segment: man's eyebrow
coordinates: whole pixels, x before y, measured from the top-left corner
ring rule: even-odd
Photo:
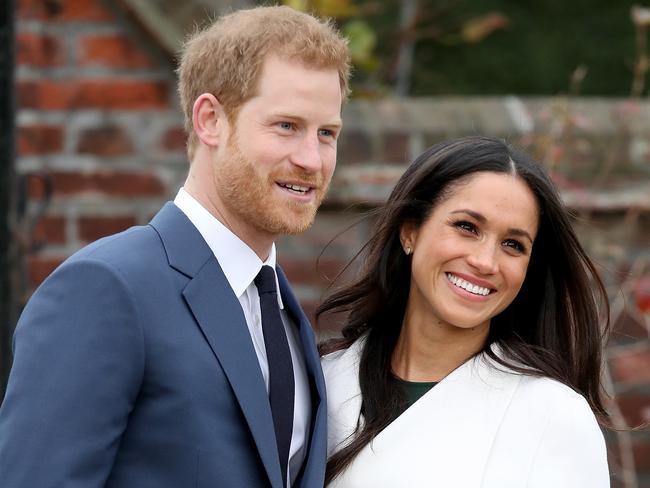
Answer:
[[[302,117],[288,113],[282,112],[277,112],[270,115],[271,118],[282,118],[297,121],[303,123],[307,120]],[[341,128],[343,124],[342,119],[339,116],[331,121],[320,125],[326,127],[330,127]]]
[[[487,218],[480,213],[473,210],[467,209],[460,209],[451,212],[451,214],[465,213],[481,223],[487,222]],[[532,243],[534,243],[534,240],[530,234],[525,230],[517,228],[508,228],[508,234],[526,238]]]

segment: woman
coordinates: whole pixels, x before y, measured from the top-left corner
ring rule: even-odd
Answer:
[[[341,338],[324,345],[323,367],[328,388],[329,452],[327,479],[330,487],[600,488],[609,486],[605,443],[597,423],[607,424],[600,380],[602,342],[609,325],[607,298],[598,275],[571,228],[570,219],[548,177],[538,164],[499,140],[473,137],[432,146],[409,167],[397,184],[379,218],[359,279],[330,296],[317,312],[350,312]]]

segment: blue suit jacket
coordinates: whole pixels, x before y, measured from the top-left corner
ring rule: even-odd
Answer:
[[[176,206],[169,202],[149,224],[101,240],[79,251],[55,271],[32,296],[17,326],[14,339],[14,362],[5,399],[0,411],[0,488],[88,488],[104,486],[125,488],[266,487],[281,488],[282,484],[271,413],[263,379],[242,310],[215,257],[194,226]],[[324,383],[311,327],[291,291],[282,270],[277,271],[284,305],[298,325],[312,391],[313,411],[308,453],[296,486],[307,488],[323,487],[326,452],[326,407]]]

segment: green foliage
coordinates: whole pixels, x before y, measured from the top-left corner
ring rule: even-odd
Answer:
[[[399,59],[408,44],[413,47],[412,67],[407,74],[411,95],[467,94],[482,95],[515,93],[522,94],[554,95],[568,92],[577,68],[584,77],[579,84],[580,93],[586,95],[624,96],[630,93],[635,62],[635,31],[629,13],[636,0],[418,0],[417,11],[412,23],[400,24],[404,2],[393,0],[284,0],[284,4],[322,16],[335,18],[350,41],[355,69],[354,87],[357,93],[378,95],[391,91],[400,75]]]
[[[336,19],[340,25],[341,30],[348,40],[352,59],[356,72],[369,73],[375,72],[381,63],[373,53],[377,43],[377,37],[375,31],[366,21],[361,18],[358,5],[352,0],[284,0],[283,3],[297,10],[313,13],[321,17],[332,18]]]
[[[377,37],[375,32],[367,23],[360,20],[353,20],[344,24],[342,30],[345,36],[348,38],[352,60],[357,68],[370,73],[377,70],[380,62],[374,54],[374,50],[377,43]]]
[[[582,94],[595,95],[628,95],[630,90],[634,57],[634,28],[630,18],[630,7],[635,2],[622,0],[577,0],[570,2],[555,0],[485,0],[481,1],[459,0],[453,15],[459,17],[477,15],[488,9],[505,13],[509,20],[508,28],[498,32],[478,44],[448,46],[434,40],[424,40],[418,44],[416,58],[418,67],[414,72],[412,91],[414,95],[433,94],[502,94],[506,93],[551,95],[568,92],[571,75],[577,67],[582,65],[588,70],[580,89]]]

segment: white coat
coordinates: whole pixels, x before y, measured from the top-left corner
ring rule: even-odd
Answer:
[[[344,472],[327,486],[331,488],[395,488],[400,487],[473,488],[606,488],[610,486],[605,442],[594,415],[585,399],[570,388],[554,380],[529,376],[507,370],[480,354],[453,371],[376,436],[373,442],[365,447]],[[349,442],[359,420],[361,397],[358,376],[363,337],[346,350],[334,352],[322,359],[328,395],[328,456]]]

